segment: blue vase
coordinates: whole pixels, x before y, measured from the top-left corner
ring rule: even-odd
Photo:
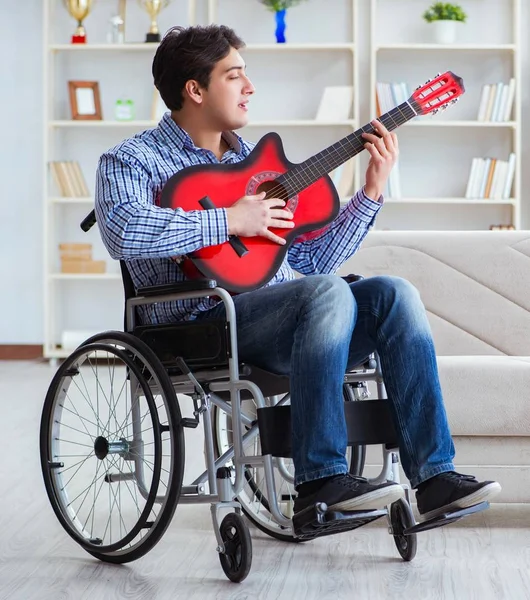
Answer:
[[[287,10],[285,9],[275,12],[276,28],[275,32],[276,38],[277,43],[286,43],[285,32],[286,26],[285,19]]]

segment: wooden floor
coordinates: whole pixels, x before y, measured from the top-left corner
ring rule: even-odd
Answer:
[[[241,585],[227,582],[219,563],[208,506],[180,506],[168,531],[160,543],[144,558],[124,566],[114,566],[97,562],[77,546],[60,527],[48,503],[40,473],[38,443],[38,427],[42,402],[53,370],[46,364],[0,362],[0,400],[1,404],[0,439],[3,446],[0,463],[2,490],[0,494],[0,600],[96,600],[135,599],[155,600],[176,599],[334,599],[386,599],[517,600],[530,599],[530,505],[494,506],[488,511],[448,527],[420,534],[416,559],[410,563],[402,562],[382,521],[352,532],[297,545],[278,542],[252,528],[254,559],[250,575]]]

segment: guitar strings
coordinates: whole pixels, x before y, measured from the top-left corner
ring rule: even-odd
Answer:
[[[327,169],[332,170],[344,162],[341,156],[337,159],[337,151],[341,151],[357,144],[363,145],[365,142],[359,133],[356,131],[342,139],[331,147],[320,152],[311,163],[309,166],[296,170],[296,167],[282,175],[287,175],[303,189],[315,182],[306,183],[305,177],[308,175],[316,176],[316,171],[313,166],[323,166]],[[386,126],[390,126],[395,129],[413,117],[415,113],[408,118],[400,106],[410,107],[405,103],[380,116],[379,120]],[[295,190],[289,190],[287,185],[279,184],[267,191],[266,198],[273,198],[274,194],[281,193],[284,189],[291,196],[297,193]],[[358,130],[366,133],[374,131],[372,126],[368,124]],[[397,115],[395,121],[392,112]],[[319,175],[314,181],[318,180],[321,176]],[[331,156],[336,157],[330,161]]]

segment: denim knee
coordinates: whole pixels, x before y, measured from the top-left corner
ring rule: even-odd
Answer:
[[[335,329],[339,333],[344,334],[355,323],[357,312],[356,302],[346,281],[336,275],[312,275],[303,278],[300,292],[297,296],[299,314],[307,316],[314,312],[316,321],[314,325],[327,329],[327,334],[332,334]]]

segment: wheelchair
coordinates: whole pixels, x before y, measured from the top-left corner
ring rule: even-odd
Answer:
[[[289,379],[238,361],[236,317],[232,296],[212,280],[204,279],[135,289],[125,263],[120,262],[125,296],[125,331],[105,331],[86,340],[57,368],[44,401],[40,430],[40,456],[45,487],[54,512],[63,528],[82,548],[97,559],[112,563],[125,563],[142,557],[158,543],[169,525],[178,504],[209,504],[221,567],[230,581],[242,582],[249,573],[252,561],[252,543],[246,519],[273,538],[288,542],[305,542],[321,536],[349,531],[384,517],[399,554],[407,562],[416,556],[417,533],[454,522],[464,516],[488,508],[487,502],[416,524],[411,507],[409,486],[403,485],[406,496],[382,510],[332,511],[322,502],[293,515],[295,493],[291,442]],[[348,430],[348,459],[352,475],[363,476],[366,445],[381,444],[383,457],[381,473],[370,482],[400,481],[398,445],[377,355],[373,355],[343,377],[344,407]],[[138,324],[137,310],[141,305],[215,296],[225,304],[226,319],[151,325]],[[205,470],[184,485],[185,449],[184,428],[197,428],[203,422]],[[182,416],[181,396],[190,396],[194,408],[190,416]],[[369,399],[368,382],[376,385],[377,399]],[[86,230],[96,221],[93,216],[81,225]]]

